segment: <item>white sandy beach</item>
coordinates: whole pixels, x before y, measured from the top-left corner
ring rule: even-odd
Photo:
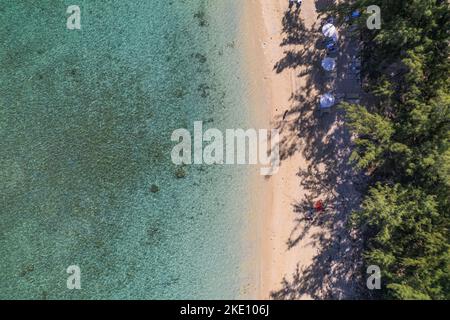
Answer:
[[[321,90],[320,63],[324,52],[316,47],[321,38],[320,28],[323,21],[318,17],[316,6],[326,5],[326,1],[304,0],[300,13],[288,12],[288,0],[263,1],[259,0],[247,1],[244,23],[249,70],[254,82],[253,102],[255,106],[255,118],[273,128],[278,128],[281,133],[281,167],[279,172],[269,179],[257,181],[255,187],[264,185],[263,190],[268,190],[267,194],[256,199],[258,208],[265,208],[258,216],[257,230],[260,252],[259,257],[259,281],[254,289],[254,297],[261,299],[303,299],[342,298],[352,296],[353,290],[351,282],[356,264],[352,262],[352,240],[348,238],[344,225],[349,212],[358,200],[347,165],[349,138],[336,109],[330,115],[320,116],[315,112],[315,101]],[[321,217],[315,217],[313,221],[304,221],[305,206],[319,199],[327,202],[327,209]]]

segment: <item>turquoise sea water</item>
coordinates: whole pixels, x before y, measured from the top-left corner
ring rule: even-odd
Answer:
[[[50,299],[165,298],[237,298],[247,277],[242,262],[251,245],[242,241],[245,230],[247,207],[246,168],[231,166],[185,166],[186,178],[177,178],[177,167],[170,162],[170,151],[175,144],[169,140],[173,129],[192,128],[194,121],[204,121],[207,127],[227,128],[246,127],[249,119],[240,49],[236,42],[241,2],[237,0],[150,1],[146,0],[113,1],[87,0],[67,1],[41,0],[37,1],[1,0],[0,9],[0,298]],[[81,30],[66,30],[67,5],[78,4],[81,9]],[[81,290],[68,290],[66,267],[77,264],[81,270]],[[153,184],[160,188],[155,194],[149,190]]]

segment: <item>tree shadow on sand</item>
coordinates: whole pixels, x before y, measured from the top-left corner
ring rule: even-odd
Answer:
[[[274,69],[278,74],[289,68],[294,69],[300,67],[306,67],[311,66],[311,62],[314,54],[313,50],[316,44],[315,42],[317,35],[312,31],[307,29],[302,19],[297,11],[288,11],[285,12],[282,22],[282,32],[284,36],[280,46],[287,48],[284,52],[285,56],[275,64]],[[299,51],[298,49],[297,45],[301,45],[306,49]]]
[[[335,5],[336,5],[336,0],[316,0],[315,3],[316,11],[319,12],[323,12],[330,8],[331,7]]]
[[[316,26],[308,31],[298,16],[293,22],[287,12],[283,20],[283,30],[285,37],[281,45],[304,44],[312,49],[298,52],[293,49],[285,53],[285,57],[275,65],[276,72],[282,72],[287,68],[302,67],[298,76],[307,76],[304,87],[291,96],[292,106],[285,114],[274,119],[274,126],[280,130],[280,158],[282,162],[300,151],[308,163],[308,167],[299,169],[297,175],[304,192],[304,197],[292,205],[297,215],[295,226],[286,242],[287,250],[301,250],[299,244],[307,235],[310,240],[306,245],[317,249],[311,265],[302,268],[299,263],[294,274],[282,280],[280,289],[271,293],[272,299],[298,299],[304,297],[311,297],[315,299],[342,299],[356,297],[360,288],[361,280],[360,241],[347,228],[350,213],[358,207],[360,200],[359,193],[365,184],[364,176],[354,171],[349,163],[351,151],[351,136],[344,124],[344,111],[336,108],[328,114],[321,115],[317,110],[317,92],[323,92],[327,84],[320,66],[320,61],[323,56],[323,50],[316,50],[320,41]],[[321,199],[326,205],[324,212],[315,214],[311,217],[309,213],[316,199]],[[303,70],[311,70],[303,75]],[[294,25],[284,25],[290,23]]]
[[[282,279],[282,288],[271,293],[272,299],[297,299],[307,296],[317,299],[334,299],[351,298],[357,296],[361,283],[359,272],[361,267],[360,254],[361,244],[356,235],[351,233],[347,225],[352,210],[357,209],[360,201],[359,193],[365,185],[365,177],[353,171],[349,163],[351,136],[343,124],[343,110],[335,111],[325,116],[321,116],[311,110],[314,106],[313,102],[307,100],[304,96],[299,96],[297,108],[298,120],[292,123],[287,130],[291,130],[288,136],[283,138],[280,149],[285,159],[293,153],[294,144],[308,162],[308,167],[299,170],[297,174],[304,192],[304,197],[292,205],[296,213],[295,226],[286,242],[287,250],[301,250],[300,243],[308,234],[310,242],[302,245],[310,246],[318,250],[311,264],[306,268],[298,268],[291,277]],[[326,207],[324,211],[310,216],[312,206],[316,199],[321,199]]]

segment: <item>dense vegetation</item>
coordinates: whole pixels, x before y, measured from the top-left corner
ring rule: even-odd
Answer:
[[[343,104],[348,116],[348,124],[355,136],[355,145],[352,160],[356,167],[365,171],[371,180],[361,207],[352,217],[353,226],[360,230],[364,240],[364,260],[366,265],[377,265],[381,268],[383,288],[373,297],[393,299],[450,299],[449,203],[450,195],[450,115],[449,72],[450,8],[447,0],[357,0],[350,4],[341,4],[331,9],[341,22],[356,8],[363,12],[369,5],[378,5],[381,9],[382,26],[380,30],[369,30],[366,26],[367,12],[356,21],[360,25],[364,66],[363,74],[365,90],[373,95],[374,101],[366,106]]]

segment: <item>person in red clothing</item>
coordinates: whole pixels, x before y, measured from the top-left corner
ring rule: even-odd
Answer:
[[[318,200],[314,205],[314,208],[317,213],[323,212],[324,210],[324,206],[322,200]]]
[[[315,212],[316,213],[320,213],[324,211],[324,205],[322,201],[323,200],[319,200],[315,202],[313,206],[309,209],[308,210],[306,214],[306,220],[311,221],[313,220]]]

